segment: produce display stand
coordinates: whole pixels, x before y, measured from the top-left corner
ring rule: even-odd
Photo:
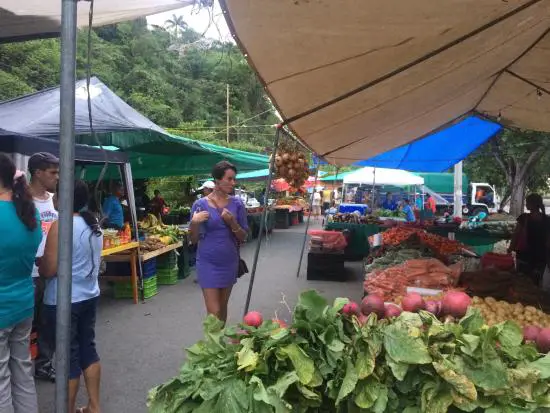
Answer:
[[[298,206],[288,205],[280,205],[274,207],[275,211],[275,228],[280,229],[286,229],[293,225],[299,224],[299,212],[303,212],[303,208]]]
[[[447,237],[449,233],[453,232],[455,235],[455,239],[467,246],[472,247],[473,251],[480,255],[493,250],[495,244],[501,241],[511,239],[511,234],[496,234],[483,229],[464,230],[458,229],[450,229],[449,227],[439,226],[433,226],[426,228],[428,232]]]
[[[137,242],[131,242],[119,246],[102,250],[101,256],[103,257],[106,262],[118,262],[120,258],[130,262],[131,275],[127,276],[101,276],[102,279],[115,282],[121,281],[125,281],[129,278],[131,282],[133,294],[133,300],[134,304],[138,304],[138,282],[137,263],[139,243]]]
[[[247,214],[247,218],[249,227],[249,239],[254,239],[258,237],[259,233],[260,223],[262,216],[262,212],[253,212]],[[275,210],[268,210],[267,213],[265,225],[265,230],[269,233],[275,228],[276,214]]]
[[[131,274],[130,276],[119,275],[109,276],[100,276],[104,280],[115,282],[127,281],[130,278],[133,291],[133,296],[134,304],[138,304],[138,284],[137,265],[138,257],[141,263],[178,249],[184,246],[182,240],[162,248],[147,252],[138,252],[139,243],[130,243],[106,250],[102,252],[106,262],[130,262]]]
[[[369,254],[370,247],[368,238],[371,236],[380,232],[379,226],[371,224],[344,223],[340,222],[331,222],[326,224],[325,229],[337,231],[349,230],[350,232],[349,244],[345,251],[346,257],[357,258],[363,258]]]

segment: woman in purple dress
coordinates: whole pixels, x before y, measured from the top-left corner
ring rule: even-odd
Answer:
[[[239,263],[239,244],[245,240],[248,228],[245,207],[241,200],[229,195],[234,192],[236,171],[235,166],[228,162],[222,161],[215,165],[212,173],[215,183],[214,191],[209,195],[195,202],[191,213],[192,217],[190,229],[192,243],[198,243],[197,260],[196,265],[198,282],[203,291],[207,313],[215,315],[221,320],[225,322],[227,318],[227,307],[232,288],[237,279]]]

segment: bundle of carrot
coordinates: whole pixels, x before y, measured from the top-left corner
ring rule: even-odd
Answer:
[[[387,301],[391,301],[398,297],[406,294],[406,287],[415,287],[446,290],[455,286],[458,282],[459,277],[462,270],[460,264],[455,264],[447,266],[437,259],[413,259],[407,261],[401,265],[390,267],[383,270],[370,273],[364,282],[364,289],[366,293],[378,295],[382,297]]]
[[[465,246],[459,242],[434,234],[429,233],[422,229],[411,227],[394,227],[382,233],[382,237],[383,245],[396,246],[408,240],[413,236],[417,236],[421,243],[431,249],[437,255],[444,257],[451,255],[459,254]]]

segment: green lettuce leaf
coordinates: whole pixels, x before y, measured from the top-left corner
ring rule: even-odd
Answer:
[[[384,342],[385,348],[391,359],[397,362],[402,362],[410,364],[424,364],[431,363],[432,359],[430,355],[427,347],[423,340],[419,337],[414,337],[409,335],[402,325],[396,323],[386,327],[384,334]]]

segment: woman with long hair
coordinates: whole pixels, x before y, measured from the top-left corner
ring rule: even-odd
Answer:
[[[33,377],[33,369],[30,352],[30,337],[34,308],[34,289],[31,275],[36,254],[42,238],[39,217],[23,173],[16,170],[14,163],[5,154],[0,154],[0,233],[4,235],[0,239],[0,412],[15,413],[38,413],[36,390]]]
[[[95,343],[95,327],[97,304],[100,293],[98,281],[101,254],[103,243],[103,235],[100,225],[96,216],[87,210],[89,199],[89,193],[87,185],[81,181],[77,181],[74,186],[72,275],[71,335],[70,354],[69,391],[69,412],[92,413],[100,413],[100,386],[101,366]],[[56,275],[58,267],[57,255],[58,249],[58,226],[56,221],[49,231],[44,254],[39,269],[40,275],[48,279],[44,295],[44,316],[50,323],[55,324],[57,299],[57,280]],[[88,395],[88,405],[75,411],[76,400],[81,376],[83,374]],[[50,340],[55,341],[53,330]]]
[[[520,215],[517,220],[517,225],[508,251],[516,251],[517,270],[531,277],[536,284],[540,283],[545,268],[547,263],[548,255],[550,221],[546,215],[545,208],[542,197],[538,194],[531,194],[526,197],[526,207],[529,212]]]
[[[198,244],[197,259],[196,265],[198,282],[202,289],[207,312],[214,315],[225,322],[227,318],[228,303],[232,288],[237,279],[239,267],[239,246],[246,238],[248,227],[245,207],[241,200],[231,195],[234,190],[237,170],[230,162],[222,161],[214,166],[212,175],[214,179],[215,187],[212,193],[205,197],[200,199],[193,204],[190,230],[193,243]]]

